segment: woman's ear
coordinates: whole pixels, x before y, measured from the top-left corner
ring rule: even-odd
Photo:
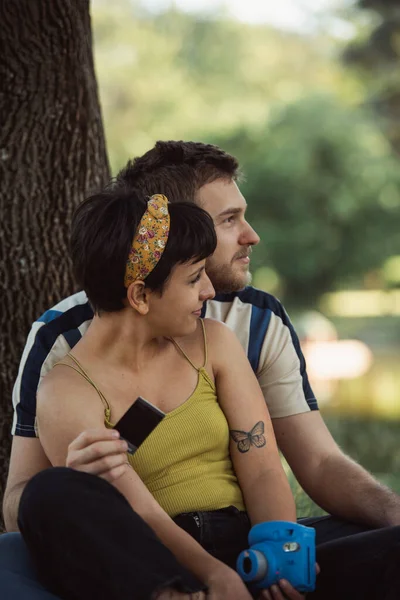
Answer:
[[[137,280],[130,284],[127,290],[127,299],[131,307],[136,310],[139,314],[144,315],[148,314],[149,308],[149,298],[151,291],[150,289],[146,287],[144,282],[140,280]]]

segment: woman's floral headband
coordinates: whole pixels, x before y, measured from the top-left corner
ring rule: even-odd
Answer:
[[[168,238],[170,227],[170,217],[168,209],[168,199],[163,194],[156,194],[151,197],[147,204],[147,208],[142,217],[138,228],[132,242],[132,246],[128,257],[125,274],[124,284],[127,289],[131,283],[138,279],[143,280],[151,273],[158,263],[164,251]]]

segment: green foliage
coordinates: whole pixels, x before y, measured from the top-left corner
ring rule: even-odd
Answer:
[[[375,16],[375,21],[367,33],[363,32],[359,37],[351,42],[344,53],[345,62],[355,68],[359,75],[365,82],[367,90],[367,102],[374,110],[381,123],[386,135],[397,154],[400,154],[400,81],[399,77],[400,57],[400,19],[399,4],[397,0],[360,0],[356,4],[362,9],[367,9],[369,13]]]
[[[239,158],[247,178],[242,189],[249,203],[249,218],[255,223],[264,243],[256,255],[255,267],[268,261],[284,280],[286,301],[299,306],[312,306],[324,291],[347,284],[370,269],[379,267],[387,256],[398,253],[400,249],[400,177],[397,164],[380,132],[367,116],[348,108],[332,97],[314,96],[285,107],[263,129],[240,131],[233,137],[216,140]]]
[[[399,427],[397,422],[378,420],[356,419],[347,419],[335,417],[327,417],[326,421],[335,439],[345,452],[351,456],[373,473],[400,473],[400,448],[398,442]]]
[[[146,14],[141,4],[122,0],[115,4],[94,0],[92,5],[96,66],[103,108],[110,160],[114,172],[126,162],[127,158],[145,151],[158,139],[195,139],[206,141],[217,135],[228,135],[239,128],[258,128],[266,122],[274,106],[307,96],[313,90],[334,90],[340,88],[343,96],[356,103],[361,97],[362,90],[354,78],[349,77],[341,65],[332,61],[332,55],[336,50],[333,41],[322,36],[319,40],[277,31],[265,25],[254,26],[227,19],[198,17],[172,10],[157,16]]]
[[[254,26],[223,18],[200,17],[171,10],[157,16],[146,12],[139,2],[120,0],[116,5],[94,0],[93,15],[96,62],[110,159],[114,173],[128,158],[146,151],[158,139],[193,139],[216,142],[239,157],[247,178],[243,190],[249,202],[249,217],[264,240],[254,253],[253,267],[268,266],[279,274],[279,283],[285,302],[298,307],[315,305],[321,293],[350,284],[361,285],[364,272],[381,267],[389,256],[400,253],[397,231],[400,223],[398,169],[389,147],[370,114],[359,109],[365,99],[364,84],[338,61],[341,45],[327,36],[304,36],[278,31],[265,25]]]

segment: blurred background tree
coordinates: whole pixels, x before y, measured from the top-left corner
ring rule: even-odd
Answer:
[[[249,202],[249,217],[258,227],[262,242],[256,251],[254,268],[261,266],[267,260],[283,281],[283,295],[286,302],[296,309],[316,306],[321,295],[329,290],[358,285],[369,270],[380,268],[386,257],[399,251],[399,240],[400,172],[385,140],[368,117],[361,112],[354,113],[336,97],[311,95],[285,107],[261,129],[239,131],[235,137],[216,140],[238,157],[247,177],[242,189]]]
[[[358,70],[359,75],[364,78],[368,92],[366,102],[376,114],[382,127],[396,154],[400,156],[400,78],[399,74],[400,60],[400,2],[396,0],[358,0],[357,5],[361,11],[369,13],[370,26],[363,29],[354,41],[350,43],[344,53],[344,59],[349,65]]]

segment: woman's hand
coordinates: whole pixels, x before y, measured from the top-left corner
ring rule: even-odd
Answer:
[[[119,438],[119,434],[116,430],[101,428],[103,429],[93,429],[84,431],[76,438],[71,443],[68,447],[68,451],[66,461],[66,466],[73,469],[92,474],[97,475],[111,483],[120,477],[126,470],[129,466],[126,455],[127,447],[127,443]]]
[[[223,564],[219,564],[206,579],[204,582],[208,587],[207,600],[252,600],[252,597],[244,583],[238,574],[233,569]]]

